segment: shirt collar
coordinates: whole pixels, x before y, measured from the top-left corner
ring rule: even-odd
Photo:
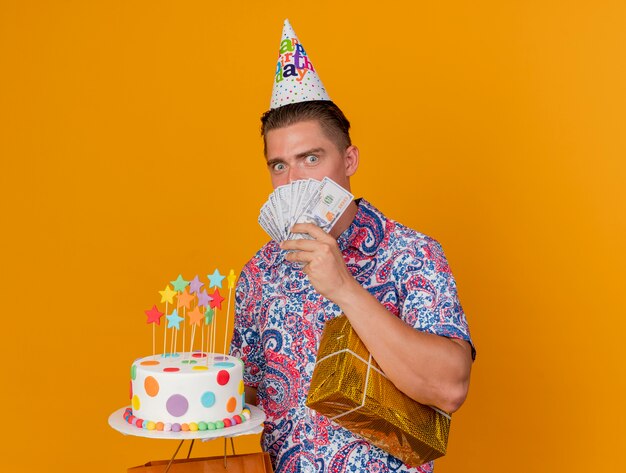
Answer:
[[[338,246],[342,252],[349,248],[353,248],[362,253],[371,255],[375,254],[378,248],[385,238],[385,232],[387,221],[386,217],[376,208],[365,199],[361,198],[356,200],[358,207],[355,217],[350,225],[338,238]]]

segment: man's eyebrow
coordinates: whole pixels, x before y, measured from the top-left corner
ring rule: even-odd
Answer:
[[[294,156],[298,159],[302,159],[312,154],[324,154],[325,152],[324,148],[318,147],[317,148],[313,148],[299,153]],[[269,167],[275,164],[279,163],[283,163],[286,161],[281,157],[276,158],[268,159],[265,164]]]
[[[272,158],[274,159],[269,159],[266,161],[266,165],[269,167],[270,167],[275,164],[279,163],[283,163],[285,161],[281,158]]]
[[[295,158],[303,158],[312,154],[322,154],[326,151],[323,148],[319,147],[317,148],[313,148],[297,154]]]

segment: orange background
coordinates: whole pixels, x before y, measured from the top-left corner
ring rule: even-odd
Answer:
[[[151,335],[143,311],[159,300],[157,292],[180,272],[187,277],[240,267],[268,238],[256,222],[257,212],[271,190],[263,161],[258,118],[268,106],[283,18],[289,18],[331,95],[350,117],[363,160],[352,187],[390,216],[439,240],[447,251],[478,351],[468,401],[454,417],[447,456],[437,462],[437,472],[625,471],[625,432],[624,303],[626,215],[625,209],[626,11],[623,2],[501,1],[385,2],[384,6],[359,2],[234,2],[152,1],[0,1],[0,179],[2,231],[2,389],[2,471],[115,471],[172,455],[176,442],[124,437],[106,425],[108,414],[128,403],[129,366],[134,358],[151,353]],[[221,442],[197,445],[195,455],[219,454]],[[239,452],[257,450],[256,438],[236,441]]]

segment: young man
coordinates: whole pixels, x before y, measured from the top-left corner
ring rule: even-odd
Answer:
[[[291,232],[308,234],[312,238],[268,243],[247,263],[238,282],[235,328],[231,353],[244,361],[247,401],[261,405],[267,416],[262,442],[264,450],[269,451],[276,472],[410,471],[423,472],[432,471],[432,463],[412,468],[305,406],[321,333],[326,321],[343,313],[387,376],[399,389],[418,402],[453,413],[463,402],[467,393],[473,353],[466,321],[457,297],[455,284],[440,246],[437,242],[386,217],[365,199],[354,201],[328,234],[313,224],[296,224]],[[300,179],[329,177],[350,191],[350,178],[358,169],[359,151],[350,141],[349,123],[339,108],[329,100],[308,100],[275,106],[261,118],[267,165],[274,188]]]

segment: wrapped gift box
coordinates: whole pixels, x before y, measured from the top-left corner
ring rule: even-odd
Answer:
[[[327,322],[323,331],[306,405],[398,458],[408,465],[416,466],[445,455],[451,417],[443,411],[417,403],[399,390],[382,372],[350,325],[348,319],[343,315]]]

